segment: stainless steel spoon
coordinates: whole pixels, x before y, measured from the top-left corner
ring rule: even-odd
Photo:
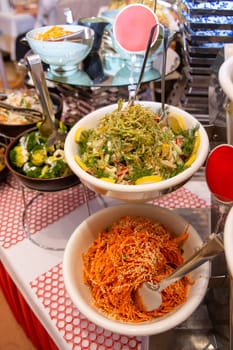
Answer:
[[[45,137],[48,137],[47,144],[50,146],[56,143],[64,142],[65,138],[65,135],[57,130],[55,123],[55,117],[53,109],[52,102],[50,98],[48,88],[46,84],[45,73],[44,75],[43,67],[41,61],[40,56],[36,54],[30,55],[26,58],[31,73],[34,84],[39,96],[45,118],[45,119],[42,123],[39,128],[40,134]]]
[[[223,242],[220,234],[212,233],[209,240],[186,261],[181,265],[171,274],[164,279],[158,284],[154,284],[150,282],[145,282],[140,286],[138,290],[138,294],[146,311],[151,311],[157,309],[162,303],[162,296],[161,294],[162,290],[183,277],[187,274],[195,269],[204,263],[211,260],[216,256],[221,253],[224,249]]]
[[[48,38],[47,41],[54,42],[65,41],[74,42],[74,43],[82,41],[82,44],[85,39],[87,40],[89,39],[89,35],[87,30],[81,29],[81,30],[68,34],[59,37],[53,38]],[[28,46],[28,41],[26,37],[26,36],[22,38],[21,37],[20,42],[23,44],[27,46]],[[91,27],[90,29],[89,27],[89,31],[92,31]]]
[[[82,29],[75,32],[58,37],[54,38],[50,38],[46,40],[48,41],[54,42],[63,41],[76,41],[85,39],[85,33],[83,29]]]

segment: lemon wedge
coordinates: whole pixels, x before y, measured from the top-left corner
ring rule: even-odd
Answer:
[[[75,132],[74,137],[74,141],[77,142],[79,141],[80,136],[81,132],[86,128],[82,127],[78,127]]]
[[[167,121],[169,126],[173,131],[174,133],[178,134],[180,131],[185,129],[185,124],[183,119],[180,115],[176,114],[172,114],[167,116]]]
[[[135,181],[135,183],[136,185],[149,183],[158,182],[162,181],[162,177],[158,175],[153,175],[155,176],[145,176],[140,178]]]
[[[194,154],[196,154],[199,148],[200,144],[200,133],[198,130],[196,133],[196,136],[193,149],[192,154],[196,153]]]
[[[88,168],[79,157],[78,155],[74,155],[74,158],[77,164],[85,171],[89,170],[88,169]]]
[[[117,181],[115,179],[106,177],[102,177],[99,179],[107,182],[114,183]]]
[[[199,130],[196,134],[196,136],[193,149],[192,153],[189,158],[185,163],[185,166],[188,167],[195,161],[198,149],[199,149],[200,143],[200,134]]]

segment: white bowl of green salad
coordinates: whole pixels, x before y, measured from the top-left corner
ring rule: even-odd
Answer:
[[[178,107],[166,105],[166,118],[160,121],[161,103],[148,101],[137,101],[130,107],[120,99],[117,104],[113,104],[96,110],[79,120],[68,133],[65,143],[65,156],[69,166],[80,179],[82,183],[95,192],[115,199],[127,202],[147,202],[177,189],[189,180],[203,164],[209,151],[209,139],[204,128],[196,118]]]

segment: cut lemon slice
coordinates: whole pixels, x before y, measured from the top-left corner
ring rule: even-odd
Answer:
[[[135,181],[135,183],[136,185],[149,183],[158,182],[162,181],[162,177],[157,175],[153,175],[155,176],[145,176],[140,178]]]
[[[82,131],[86,129],[83,127],[78,127],[75,132],[74,137],[74,141],[77,142],[78,142]]]
[[[194,162],[196,158],[196,154],[192,154],[189,158],[185,163],[185,166],[188,167]]]
[[[185,129],[185,124],[183,119],[180,115],[176,114],[172,114],[167,116],[167,119],[169,127],[173,130],[174,133],[178,134],[180,131]]]
[[[114,183],[117,181],[115,179],[106,177],[102,177],[99,179],[107,182]]]
[[[194,145],[192,153],[188,160],[185,162],[185,166],[188,167],[195,161],[198,149],[199,149],[200,143],[200,134],[199,130],[196,134],[195,142]]]
[[[79,157],[78,155],[75,155],[74,158],[77,164],[85,171],[89,170],[88,169],[88,168]]]
[[[200,145],[200,132],[198,131],[197,130],[196,135],[195,141],[193,149],[192,154],[197,153],[198,150]]]

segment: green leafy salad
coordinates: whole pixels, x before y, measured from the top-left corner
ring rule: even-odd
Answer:
[[[120,184],[138,184],[146,182],[150,182],[159,181],[173,177],[188,167],[195,159],[200,140],[198,126],[191,129],[186,129],[182,117],[178,115],[168,111],[167,123],[160,122],[160,113],[155,113],[152,109],[138,104],[128,107],[122,109],[122,103],[118,103],[118,109],[106,115],[102,118],[94,129],[85,129],[80,131],[79,135],[75,139],[79,147],[79,158],[75,160],[89,173],[98,178]]]

